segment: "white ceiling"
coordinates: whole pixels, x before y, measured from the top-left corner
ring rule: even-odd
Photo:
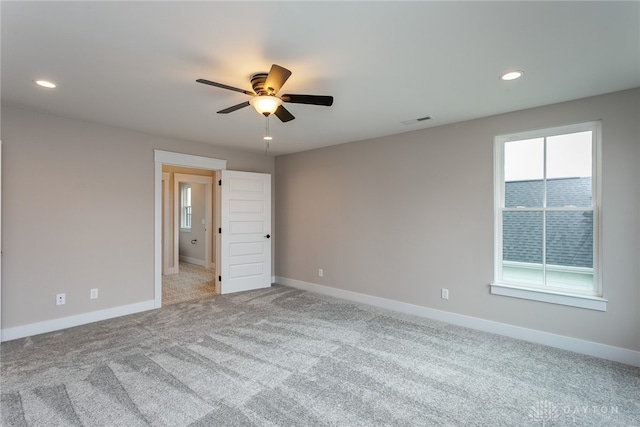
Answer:
[[[283,2],[49,2],[1,1],[2,104],[177,138],[263,152],[265,119],[249,107],[224,116],[215,112],[249,99],[246,95],[196,83],[198,77],[250,90],[249,75],[268,70],[274,62],[294,72],[280,93],[334,95],[333,107],[285,104],[297,119],[285,124],[271,118],[271,156],[446,124],[640,86],[640,2]],[[519,80],[505,83],[497,77],[509,69],[522,69],[527,74]],[[31,80],[46,77],[60,85],[55,91],[38,88]],[[430,115],[434,119],[407,126],[400,122]]]

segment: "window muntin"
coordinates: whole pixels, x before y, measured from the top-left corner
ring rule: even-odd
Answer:
[[[599,122],[582,124],[514,135],[496,137],[496,282],[510,285],[564,293],[596,296],[601,294],[598,277],[597,216],[596,154],[599,141]]]

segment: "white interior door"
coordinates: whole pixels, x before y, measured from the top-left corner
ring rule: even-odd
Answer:
[[[220,290],[221,294],[271,287],[271,176],[267,174],[221,170],[221,259],[222,267],[219,273],[221,277]]]

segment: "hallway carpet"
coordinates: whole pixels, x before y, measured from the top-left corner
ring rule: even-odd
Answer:
[[[215,294],[215,270],[211,269],[207,269],[201,266],[184,262],[179,262],[179,274],[163,275],[162,282],[162,305],[164,306],[203,298],[211,296]]]

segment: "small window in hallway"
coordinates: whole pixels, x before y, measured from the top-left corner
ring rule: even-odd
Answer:
[[[181,213],[180,217],[180,227],[182,231],[191,231],[191,185],[182,183],[184,184],[180,184],[180,209]]]

